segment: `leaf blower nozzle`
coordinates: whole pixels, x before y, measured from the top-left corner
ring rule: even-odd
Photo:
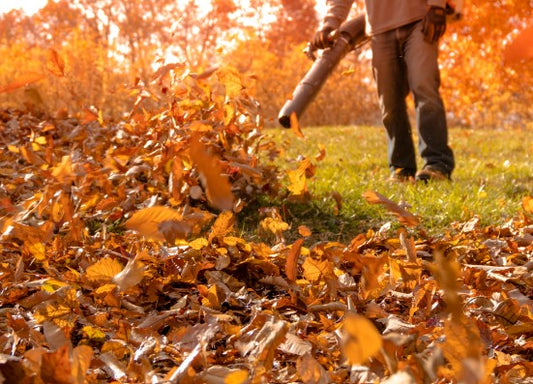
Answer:
[[[363,43],[368,39],[365,33],[365,18],[363,14],[346,22],[339,27],[335,41],[331,47],[323,50],[317,59],[313,53],[317,50],[309,44],[304,51],[310,58],[314,60],[312,66],[294,90],[291,99],[285,102],[278,115],[278,120],[281,125],[286,128],[291,128],[291,115],[294,113],[299,120],[307,107],[316,96],[328,77],[340,61],[347,53]]]

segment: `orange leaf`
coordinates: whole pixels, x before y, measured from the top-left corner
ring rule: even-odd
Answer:
[[[148,208],[142,209],[134,213],[125,224],[126,228],[134,230],[140,233],[147,238],[158,241],[162,241],[165,240],[165,234],[169,237],[172,231],[177,229],[176,228],[163,223],[176,221],[177,222],[182,222],[182,215],[177,211],[168,207],[158,206]]]
[[[71,366],[71,362],[69,354],[69,346],[66,344],[55,351],[46,353],[42,355],[41,378],[44,383],[71,384],[73,381]]]
[[[218,159],[215,155],[209,153],[205,147],[201,142],[198,135],[191,138],[190,153],[191,158],[204,178],[206,186],[206,192],[207,198],[211,206],[223,211],[233,209],[234,197],[231,190],[231,185],[227,176],[224,175]]]
[[[46,75],[39,73],[29,73],[21,76],[14,81],[7,85],[0,88],[0,93],[4,93],[11,92],[19,88],[23,87],[27,85],[44,79]]]
[[[64,60],[60,57],[56,50],[52,48],[53,49],[49,49],[46,64],[48,71],[54,75],[61,77],[65,76],[64,75],[64,70],[65,64]]]
[[[529,196],[525,196],[522,201],[522,205],[525,211],[529,213],[533,213],[533,197]]]
[[[298,227],[298,231],[300,235],[304,237],[308,237],[311,236],[312,232],[307,226],[303,225],[302,225]]]
[[[297,273],[298,259],[301,253],[301,248],[303,243],[303,239],[299,239],[295,241],[290,250],[286,260],[285,269],[286,275],[288,280],[293,282],[296,281]]]
[[[342,329],[344,330],[345,336],[342,341],[343,353],[350,364],[360,365],[364,363],[370,358],[378,354],[383,343],[381,335],[371,321],[364,317],[353,313],[348,313],[343,323]]]
[[[395,215],[398,219],[400,223],[409,227],[414,227],[419,224],[419,218],[414,215],[401,207],[397,204],[378,193],[374,191],[367,191],[363,193],[363,197],[371,204],[381,204],[385,206],[385,208]]]
[[[301,138],[304,138],[304,136],[302,132],[300,127],[298,118],[295,112],[292,112],[290,116],[290,125],[292,130],[296,135],[297,136]]]

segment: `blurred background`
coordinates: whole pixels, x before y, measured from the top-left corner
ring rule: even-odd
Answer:
[[[14,6],[3,0],[0,7],[0,107],[46,111],[49,115],[74,116],[87,109],[96,110],[108,120],[120,119],[131,110],[133,103],[132,88],[150,82],[155,71],[168,63],[182,63],[193,73],[200,73],[219,66],[231,66],[243,74],[247,92],[260,102],[266,125],[276,125],[278,111],[311,64],[302,51],[318,27],[326,1],[302,0],[59,0],[40,1],[23,1]],[[488,1],[473,0],[466,2],[463,19],[450,24],[441,43],[442,92],[447,108],[449,125],[476,128],[531,128],[533,111],[531,107],[533,83],[531,56],[532,41],[527,33],[532,17],[533,0]],[[349,54],[341,63],[303,118],[300,124],[317,125],[380,124],[377,99],[371,72],[369,44]],[[42,76],[50,59],[50,52],[56,52],[65,65],[64,76]],[[354,15],[364,12],[363,1],[357,0],[352,10]]]

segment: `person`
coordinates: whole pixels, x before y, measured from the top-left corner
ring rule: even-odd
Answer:
[[[439,92],[440,82],[440,74],[438,64],[438,42],[446,28],[446,0],[365,0],[366,10],[366,32],[370,37],[371,42],[373,75],[376,82],[383,124],[386,130],[388,146],[387,157],[392,181],[409,181],[450,180],[455,165],[453,152],[448,143],[448,131],[444,104]],[[327,0],[327,10],[320,26],[311,43],[318,49],[323,49],[332,45],[331,33],[347,18],[354,0]],[[423,167],[417,173],[417,164],[412,132],[407,110],[406,98],[410,92],[413,94],[416,114],[416,126],[419,138],[418,147]]]

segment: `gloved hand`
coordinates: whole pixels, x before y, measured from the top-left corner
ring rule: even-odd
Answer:
[[[324,27],[324,28],[316,32],[312,42],[313,47],[317,49],[323,49],[331,47],[333,43],[333,41],[329,39],[329,37],[334,28],[328,27]]]
[[[431,6],[425,16],[423,20],[423,27],[422,31],[425,37],[424,39],[428,42],[431,43],[437,42],[440,38],[445,33],[446,27],[446,10],[443,8],[435,6]]]

